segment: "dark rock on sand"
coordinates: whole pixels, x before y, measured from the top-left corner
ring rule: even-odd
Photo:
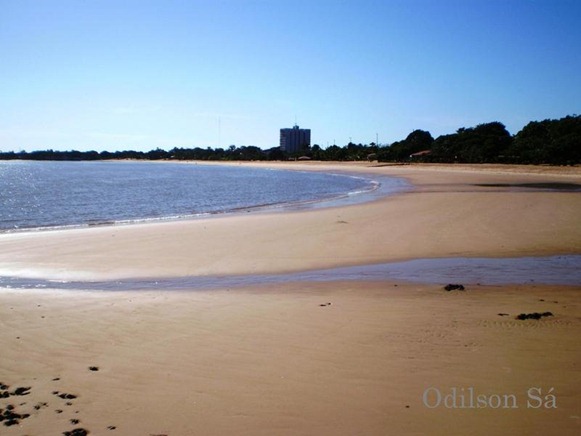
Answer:
[[[0,399],[3,398],[8,398],[10,395],[9,391],[8,393],[9,386],[5,384],[1,383],[0,384]]]
[[[31,414],[21,414],[16,412],[14,405],[8,405],[5,410],[0,409],[0,421],[6,426],[10,426],[19,424],[21,420],[29,418]]]
[[[93,371],[99,371],[99,367],[95,366],[92,366],[88,368],[90,369],[88,370]]]
[[[444,288],[446,291],[450,291],[455,290],[464,291],[465,289],[465,287],[461,284],[449,284],[444,287]]]
[[[534,312],[535,313],[531,313],[525,314],[527,313],[522,313],[516,316],[516,319],[520,320],[524,320],[531,319],[538,320],[542,318],[543,317],[547,317],[552,316],[554,315],[550,312],[546,312],[542,313]]]
[[[66,436],[85,436],[89,434],[89,431],[83,428],[79,428],[72,430],[63,432],[63,435]]]
[[[16,389],[15,390],[12,394],[12,395],[19,396],[29,395],[30,394],[29,390],[30,392],[31,387],[20,387]]]

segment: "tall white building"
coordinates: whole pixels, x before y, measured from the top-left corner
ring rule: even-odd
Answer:
[[[283,152],[291,154],[292,153],[296,153],[305,150],[310,144],[310,136],[311,132],[310,129],[300,129],[298,125],[296,125],[292,128],[286,128],[280,129],[280,148]]]

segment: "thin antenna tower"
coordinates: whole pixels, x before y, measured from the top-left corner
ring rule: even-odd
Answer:
[[[221,148],[221,118],[219,115],[218,120],[218,148]]]

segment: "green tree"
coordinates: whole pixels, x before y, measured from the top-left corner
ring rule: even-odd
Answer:
[[[499,122],[493,122],[478,125],[472,128],[461,128],[454,134],[440,136],[433,142],[431,160],[439,162],[463,162],[472,163],[499,162],[510,146],[512,142],[512,137],[503,124]]]
[[[392,143],[389,147],[379,150],[378,155],[378,160],[383,161],[409,161],[411,154],[430,149],[434,141],[434,140],[430,132],[417,129],[410,133],[405,140]]]
[[[507,153],[512,162],[539,164],[543,163],[556,164],[577,164],[581,162],[581,116],[575,115],[555,120],[534,121],[529,123],[515,136],[514,141]]]

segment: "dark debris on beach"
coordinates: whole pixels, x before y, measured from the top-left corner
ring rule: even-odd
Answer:
[[[525,320],[530,319],[539,320],[544,317],[550,317],[555,316],[550,312],[545,312],[543,313],[535,312],[533,313],[522,313],[516,316],[517,321],[518,320]]]
[[[32,394],[32,387],[28,386],[24,386],[12,388],[6,383],[0,382],[0,425],[7,427],[20,425],[22,420],[32,417],[40,417],[43,409],[49,408],[49,403],[42,401],[35,403],[31,401],[30,410],[25,410],[27,403],[15,401],[11,402],[7,399],[16,400],[16,397],[22,397]],[[65,405],[73,406],[72,400],[78,399],[78,395],[66,392],[56,391],[52,391],[52,395],[61,400],[65,400]],[[64,431],[63,430],[62,435],[69,436],[82,436],[87,435],[91,432],[84,428],[79,427]],[[77,418],[72,418],[68,420],[71,425],[76,426],[81,423],[81,419]],[[110,425],[105,428],[110,431],[118,428],[114,425]],[[65,410],[57,408],[53,411],[61,415]],[[93,366],[88,368],[92,371],[97,371],[98,367]],[[54,377],[51,381],[59,381],[61,377]],[[78,411],[73,413],[80,413]]]
[[[0,404],[0,422],[7,427],[20,424],[21,420],[31,417],[29,413],[20,413],[13,404],[8,404],[3,407]],[[0,382],[0,399],[6,399],[12,397],[29,395],[31,387],[17,387],[10,393],[10,386],[4,383]],[[21,406],[27,404],[21,402]]]
[[[69,431],[67,431],[63,432],[63,435],[66,436],[85,436],[89,434],[89,431],[83,428],[76,428],[76,429]]]
[[[449,291],[457,290],[460,291],[465,291],[465,289],[464,285],[460,284],[447,284],[444,288],[444,290]]]

